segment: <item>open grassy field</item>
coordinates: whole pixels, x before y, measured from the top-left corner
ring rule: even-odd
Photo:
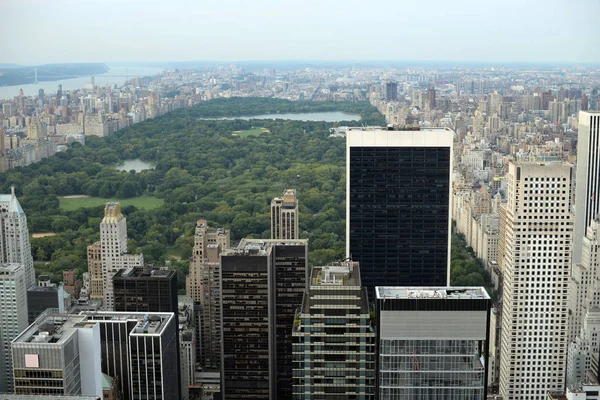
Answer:
[[[60,208],[67,211],[72,211],[81,208],[102,206],[108,202],[119,202],[122,207],[133,205],[141,209],[152,209],[157,208],[163,205],[164,201],[165,200],[154,197],[136,197],[124,199],[117,199],[115,198],[107,199],[96,197],[86,197],[82,198],[60,198]]]
[[[257,136],[263,133],[270,133],[269,129],[259,127],[255,127],[255,128],[247,130],[238,131],[234,131],[233,134],[237,136],[244,137],[253,136]]]

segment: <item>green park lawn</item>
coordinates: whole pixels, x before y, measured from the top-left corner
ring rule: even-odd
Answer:
[[[141,209],[154,209],[163,205],[164,201],[165,200],[154,197],[136,197],[124,199],[119,199],[113,198],[107,199],[96,197],[87,197],[83,198],[60,198],[60,208],[66,211],[72,211],[80,208],[95,207],[103,205],[109,202],[119,202],[122,208],[131,205]]]
[[[263,128],[259,127],[255,127],[255,128],[247,130],[238,131],[234,131],[233,134],[240,137],[257,136],[263,133],[268,133],[269,131]]]

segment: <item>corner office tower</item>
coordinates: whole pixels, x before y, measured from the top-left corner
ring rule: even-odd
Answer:
[[[450,198],[453,131],[443,128],[433,128],[405,131],[386,128],[348,128],[347,132],[346,243],[346,256],[360,262],[362,282],[368,289],[371,299],[376,286],[445,286],[449,285],[450,218]]]

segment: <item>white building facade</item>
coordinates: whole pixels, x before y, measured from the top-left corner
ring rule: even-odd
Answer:
[[[35,285],[35,272],[29,239],[29,235],[26,216],[15,194],[13,186],[10,194],[4,194],[0,195],[0,262],[9,263],[18,263],[23,264],[26,276],[26,284],[28,288]]]
[[[508,202],[504,207],[506,215],[501,230],[505,235],[503,242],[503,297],[500,372],[500,395],[506,400],[535,400],[545,397],[549,391],[559,391],[564,389],[567,344],[568,286],[571,263],[571,252],[573,229],[573,217],[570,211],[572,203],[572,166],[567,164],[510,163],[508,177]]]
[[[127,254],[127,234],[126,219],[120,211],[120,205],[117,203],[108,203],[105,207],[105,215],[100,224],[100,234],[101,254],[102,272],[104,295],[103,305],[106,310],[114,310],[114,291],[112,279],[115,274],[121,269],[125,269],[135,267],[143,267],[143,255],[133,255]]]
[[[5,392],[12,392],[14,387],[12,376],[12,360],[11,343],[21,332],[27,328],[28,324],[27,293],[27,272],[25,268],[22,264],[0,264],[0,393]]]

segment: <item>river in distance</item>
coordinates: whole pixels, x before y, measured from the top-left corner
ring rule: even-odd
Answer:
[[[82,89],[90,82],[92,75],[88,76],[54,81],[48,81],[29,84],[5,86],[0,86],[0,100],[5,100],[12,99],[19,94],[19,89],[22,88],[25,96],[37,96],[39,93],[39,89],[44,89],[45,94],[53,94],[57,92],[58,86],[61,83],[63,91],[69,90]],[[101,86],[117,84],[122,85],[129,78],[142,77],[156,75],[163,71],[163,68],[147,67],[112,67],[105,74],[94,75],[96,85]]]
[[[323,121],[328,122],[351,121],[359,121],[361,117],[356,114],[351,114],[335,111],[330,112],[320,112],[298,113],[263,114],[263,115],[213,118],[199,118],[199,120],[231,120],[240,119],[244,120],[257,119],[269,119],[273,120],[278,119],[301,121]]]

